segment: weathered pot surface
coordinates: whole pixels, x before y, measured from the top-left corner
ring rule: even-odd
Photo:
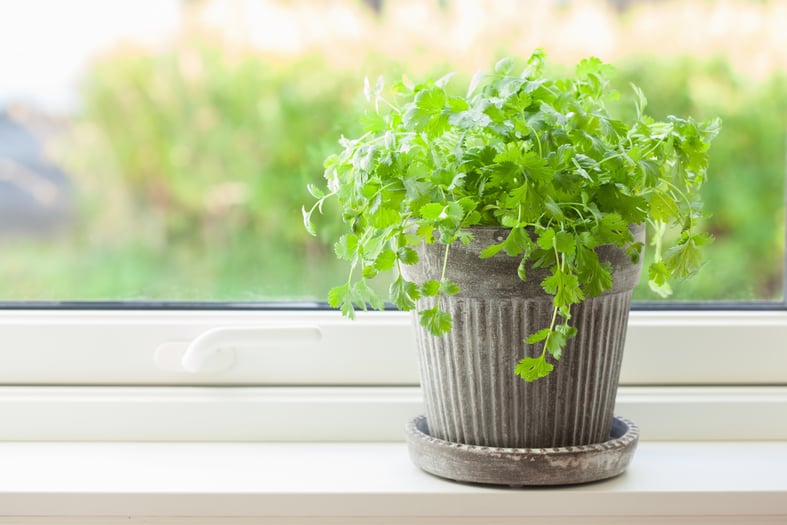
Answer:
[[[466,482],[515,486],[566,485],[585,483],[611,478],[624,472],[629,464],[637,446],[639,434],[638,428],[630,421],[620,418],[614,418],[608,439],[602,443],[575,447],[532,449],[520,449],[485,447],[450,443],[430,436],[426,417],[420,416],[408,423],[406,430],[411,459],[417,466],[429,473],[452,480]]]
[[[600,259],[608,261],[613,269],[613,289],[572,308],[571,324],[577,328],[579,334],[568,342],[561,359],[548,377],[527,384],[513,373],[520,358],[539,354],[542,348],[522,342],[528,335],[548,325],[552,315],[552,298],[541,289],[540,282],[546,274],[544,269],[528,268],[528,278],[524,283],[517,275],[518,259],[500,253],[490,259],[478,260],[481,249],[504,238],[508,231],[498,228],[474,228],[474,241],[468,247],[455,242],[450,249],[447,277],[458,283],[462,291],[456,296],[443,298],[443,306],[453,315],[454,327],[450,333],[442,337],[433,336],[421,328],[417,328],[422,387],[424,393],[431,437],[452,443],[488,447],[523,448],[554,448],[597,444],[607,441],[611,426],[631,298],[631,290],[638,283],[641,264],[632,263],[623,250],[612,246],[597,249]],[[445,246],[435,244],[421,247],[419,265],[403,268],[405,278],[420,282],[441,277]],[[638,227],[633,230],[639,241],[643,238],[643,228]],[[432,306],[428,300],[418,305],[423,308]]]

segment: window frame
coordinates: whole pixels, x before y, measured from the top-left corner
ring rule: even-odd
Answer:
[[[407,420],[423,410],[417,375],[417,356],[411,314],[393,311],[360,313],[354,322],[343,318],[335,311],[315,309],[107,309],[99,310],[32,308],[0,311],[0,348],[14,350],[0,352],[0,417],[15,424],[0,427],[0,441],[397,441],[403,439],[402,427]],[[647,440],[787,439],[787,354],[783,348],[787,335],[787,311],[782,309],[706,310],[636,309],[632,311],[616,412],[637,422]],[[317,344],[295,351],[242,348],[228,372],[198,374],[158,368],[155,351],[161,343],[184,342],[219,327],[252,327],[261,325],[319,327],[325,337]],[[757,341],[757,358],[747,359],[740,346]],[[737,418],[748,425],[728,425]]]
[[[15,348],[0,367],[0,385],[225,385],[248,386],[300,385],[413,386],[418,384],[414,328],[410,314],[396,311],[360,312],[355,320],[345,319],[336,311],[295,304],[260,307],[248,305],[219,308],[206,304],[193,304],[187,309],[140,303],[133,309],[117,303],[115,308],[46,308],[34,307],[0,310],[0,348]],[[767,305],[745,309],[692,309],[647,305],[647,310],[639,305],[631,311],[620,384],[634,386],[665,385],[787,385],[787,352],[783,352],[783,341],[787,340],[787,310]],[[238,350],[239,359],[226,372],[197,374],[156,365],[156,350],[165,343],[187,344],[209,330],[225,328],[274,327],[304,327],[315,327],[324,333],[321,341],[297,352],[262,348]],[[741,360],[741,352],[756,344],[757,356]]]

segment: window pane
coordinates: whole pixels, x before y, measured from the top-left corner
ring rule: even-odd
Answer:
[[[0,97],[0,301],[152,300],[175,301],[260,301],[325,300],[328,289],[344,280],[348,268],[334,258],[330,240],[343,227],[328,208],[320,221],[318,238],[309,237],[302,225],[301,206],[312,202],[305,185],[322,182],[322,159],[335,149],[340,133],[351,137],[360,127],[352,115],[363,104],[363,79],[384,75],[390,85],[404,73],[415,79],[456,69],[460,82],[503,55],[526,56],[536,47],[544,47],[552,64],[567,67],[591,53],[618,66],[617,84],[624,97],[619,112],[631,111],[628,82],[639,84],[649,97],[649,112],[658,119],[672,113],[703,118],[721,116],[725,124],[712,149],[709,182],[705,187],[706,229],[715,235],[706,267],[691,281],[674,285],[674,300],[781,301],[783,296],[784,187],[787,134],[787,37],[782,22],[787,19],[787,2],[635,1],[368,1],[181,0],[134,2],[30,0],[0,6],[0,62],[4,67]],[[635,292],[638,299],[656,300],[645,284]]]

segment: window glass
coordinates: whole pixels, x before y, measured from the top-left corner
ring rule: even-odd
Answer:
[[[672,113],[703,119],[719,115],[725,124],[712,149],[709,177],[704,196],[710,217],[703,226],[716,237],[703,270],[691,281],[674,285],[673,301],[781,301],[783,296],[784,187],[787,134],[787,32],[787,1],[503,1],[332,0],[166,0],[142,2],[28,0],[0,5],[0,248],[0,301],[322,301],[348,270],[334,257],[330,239],[343,227],[327,208],[314,239],[303,229],[300,206],[311,201],[305,185],[322,181],[322,160],[336,148],[337,137],[358,132],[353,112],[363,105],[363,80],[383,75],[390,85],[404,73],[413,79],[454,70],[462,81],[504,55],[527,57],[535,47],[543,47],[556,67],[568,67],[590,53],[615,64],[622,102],[630,101],[629,81],[641,86],[649,98],[649,112],[658,119]],[[639,300],[657,300],[645,284],[635,292]]]

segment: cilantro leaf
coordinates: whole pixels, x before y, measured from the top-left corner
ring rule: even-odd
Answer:
[[[546,361],[545,356],[542,355],[536,358],[528,357],[521,360],[516,366],[514,372],[527,382],[532,382],[536,380],[547,376],[553,371],[554,366]]]
[[[438,136],[446,129],[449,124],[447,114],[443,111],[447,102],[447,97],[445,91],[439,87],[433,87],[420,90],[416,94],[413,103],[407,106],[403,116],[403,124],[408,128],[418,131],[425,131],[433,136]]]
[[[535,344],[539,342],[543,341],[548,337],[551,332],[550,328],[544,328],[528,336],[525,341],[528,344]]]
[[[457,295],[460,291],[460,287],[453,281],[449,279],[445,278],[440,281],[440,291],[443,295],[450,296]]]
[[[405,246],[406,247],[399,248],[397,252],[397,257],[403,264],[408,265],[416,265],[419,261],[419,257],[417,252],[413,248]]]
[[[452,322],[451,315],[447,312],[441,310],[437,307],[433,307],[419,312],[419,316],[420,324],[426,328],[432,335],[439,336],[446,334],[452,329]]]
[[[391,299],[394,305],[402,311],[412,311],[415,307],[415,303],[421,296],[419,292],[418,287],[415,283],[405,280],[400,274],[391,284],[389,290]]]
[[[440,292],[440,283],[436,280],[427,280],[421,287],[421,294],[426,297],[432,297],[437,296]]]
[[[682,278],[688,277],[698,270],[702,264],[703,260],[703,254],[699,247],[703,244],[710,242],[710,237],[706,235],[686,235],[678,245],[673,247],[666,252],[664,262],[666,267],[670,273]]]
[[[376,270],[381,271],[387,271],[392,269],[395,263],[396,259],[396,253],[390,249],[386,249],[380,253],[374,262],[374,266]]]
[[[672,291],[671,287],[668,281],[670,274],[669,270],[663,261],[650,263],[648,270],[648,274],[649,278],[648,283],[650,289],[662,297],[667,297],[671,295]]]
[[[356,255],[359,245],[359,240],[356,234],[346,234],[341,236],[334,246],[334,250],[337,257],[341,259],[351,261]]]
[[[579,281],[583,284],[583,289],[588,297],[595,297],[602,294],[611,288],[613,282],[610,263],[606,262],[602,263],[599,259],[598,255],[593,249],[589,249],[587,246],[581,245],[577,252],[576,264]]]
[[[565,306],[582,302],[585,296],[579,286],[579,282],[577,276],[571,273],[566,272],[558,266],[553,266],[551,275],[545,278],[541,284],[543,289],[549,294],[554,296],[554,303],[556,307]]]

